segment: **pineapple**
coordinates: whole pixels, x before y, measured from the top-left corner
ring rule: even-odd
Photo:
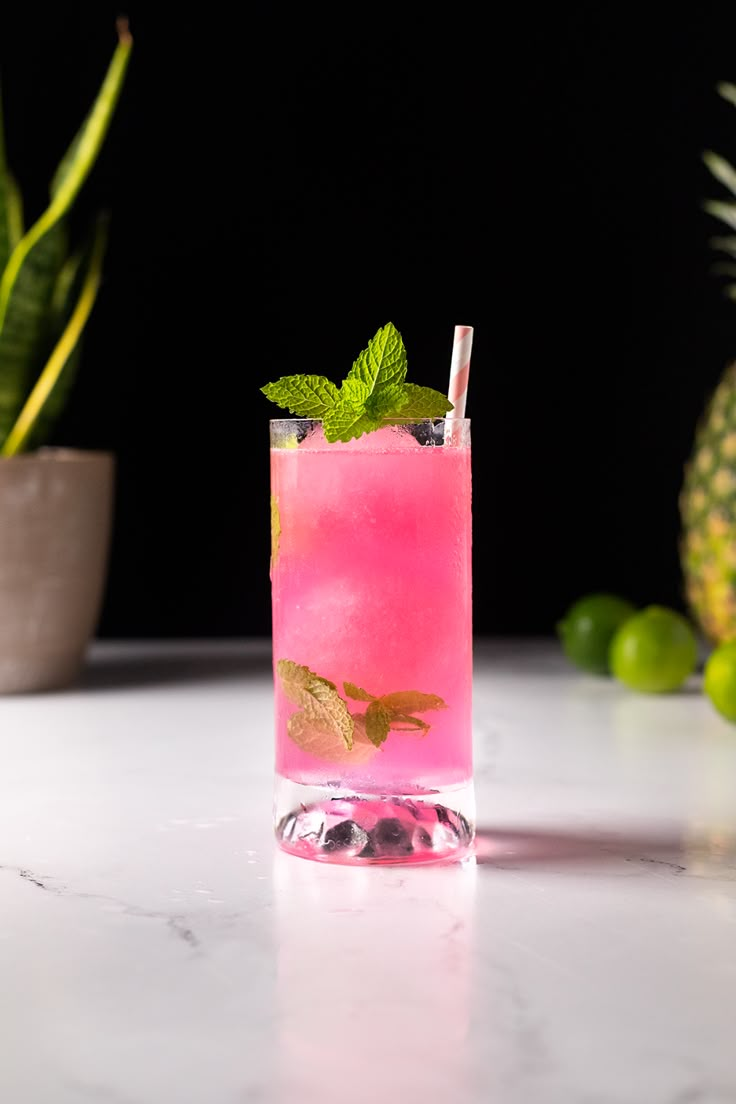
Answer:
[[[728,365],[705,411],[697,431],[692,457],[686,467],[680,505],[682,523],[681,560],[688,603],[704,634],[715,644],[736,638],[736,366],[735,362]],[[713,176],[732,193],[727,200],[708,200],[704,209],[736,232],[736,169],[716,154],[708,152],[703,157]],[[713,247],[730,259],[717,266],[717,271],[733,279],[736,275],[736,234],[711,239]],[[736,86],[724,83],[717,87],[724,99],[736,107]],[[736,282],[726,286],[726,294],[736,301]]]
[[[731,363],[727,368],[707,408],[697,433],[693,455],[686,469],[680,506],[683,526],[681,553],[688,602],[705,635],[716,644],[736,637],[736,363]]]

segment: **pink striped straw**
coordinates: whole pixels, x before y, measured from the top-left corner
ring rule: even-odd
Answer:
[[[473,327],[462,325],[457,325],[454,330],[454,334],[448,396],[449,400],[453,405],[453,409],[447,413],[445,423],[464,418],[465,414],[473,336]],[[452,427],[446,424],[446,431]]]

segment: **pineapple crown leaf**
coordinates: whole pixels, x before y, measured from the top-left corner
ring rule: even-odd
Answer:
[[[703,209],[715,218],[724,223],[732,229],[736,231],[736,203],[719,200],[706,200],[703,204]]]
[[[709,238],[709,246],[715,251],[725,253],[736,259],[736,236],[720,236]]]
[[[736,168],[725,158],[711,150],[705,150],[702,154],[702,160],[712,176],[730,192],[732,197],[736,197]],[[725,224],[732,230],[736,230],[736,202],[729,200],[720,200],[708,199],[702,203],[704,211]],[[721,97],[736,107],[736,85],[723,81],[716,84],[716,91]],[[722,238],[711,240],[711,247],[736,257],[736,239]]]
[[[716,86],[716,91],[721,97],[734,106],[736,106],[736,86],[732,83],[723,81],[725,82],[719,82]]]
[[[736,278],[736,264],[732,262],[719,262],[721,261],[713,263],[710,267],[710,271],[715,275],[727,276],[732,278]]]
[[[706,150],[702,156],[703,160],[710,173],[734,195],[736,196],[736,169],[724,158],[710,150]]]

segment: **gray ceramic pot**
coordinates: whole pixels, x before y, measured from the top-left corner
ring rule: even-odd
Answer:
[[[114,481],[114,459],[111,454],[61,449],[45,449],[38,452],[0,460],[0,693],[40,691],[65,687],[75,680],[83,663],[86,647],[96,628],[105,584],[112,517]]]

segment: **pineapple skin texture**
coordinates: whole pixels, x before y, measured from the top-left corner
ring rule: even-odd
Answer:
[[[727,366],[698,426],[692,456],[686,467],[680,502],[682,533],[680,555],[687,600],[694,618],[709,641],[716,644],[736,639],[736,361]]]

